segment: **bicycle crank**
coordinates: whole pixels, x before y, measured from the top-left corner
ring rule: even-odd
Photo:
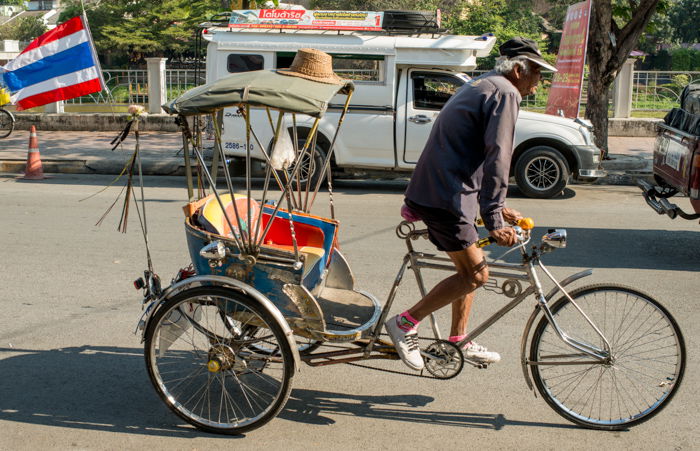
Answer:
[[[421,354],[424,356],[425,368],[431,375],[438,379],[451,379],[458,375],[464,367],[465,359],[461,349],[453,343],[445,340],[438,340],[429,345]]]

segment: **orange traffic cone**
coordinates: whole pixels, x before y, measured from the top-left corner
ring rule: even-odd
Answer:
[[[38,144],[38,140],[35,126],[33,124],[31,127],[26,168],[23,179],[32,180],[45,179],[41,162]]]

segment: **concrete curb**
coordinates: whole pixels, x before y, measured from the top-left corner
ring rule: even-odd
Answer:
[[[16,113],[16,130],[28,130],[33,124],[40,130],[51,131],[119,131],[125,127],[127,115],[123,113],[63,113],[59,114],[37,113]],[[635,137],[648,137],[657,136],[656,124],[661,123],[661,119],[634,118],[628,119],[610,118],[608,136]],[[178,128],[175,123],[174,117],[166,114],[150,114],[140,123],[140,130],[147,131],[178,132]]]
[[[608,174],[591,183],[597,185],[614,185],[635,186],[640,178],[653,182],[653,175],[651,169],[651,162],[640,157],[630,156],[602,163]],[[93,159],[71,160],[53,160],[42,159],[43,172],[48,173],[87,174],[97,174],[116,175],[121,173],[125,166],[126,162],[121,160],[95,158]],[[142,159],[142,168],[144,175],[177,176],[183,176],[185,172],[184,164],[173,158],[168,160]],[[26,160],[12,159],[14,160],[0,160],[0,173],[23,173],[26,165]],[[351,177],[345,179],[335,177],[339,180],[358,180]],[[590,184],[586,183],[573,181],[572,184]],[[397,179],[408,179],[404,174]]]
[[[64,113],[58,114],[38,113],[15,113],[16,123],[14,127],[18,130],[29,130],[33,124],[38,130],[50,131],[121,131],[127,123],[127,115],[123,113],[112,114],[108,113]],[[180,130],[175,123],[175,117],[165,114],[155,114],[144,117],[139,126],[141,131],[176,132]]]

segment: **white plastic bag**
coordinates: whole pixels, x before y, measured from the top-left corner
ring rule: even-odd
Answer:
[[[291,166],[294,161],[296,156],[294,150],[294,146],[287,130],[285,129],[280,134],[272,150],[270,158],[272,167],[276,170],[286,169]]]

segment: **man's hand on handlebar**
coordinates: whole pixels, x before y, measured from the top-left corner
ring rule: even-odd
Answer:
[[[493,237],[498,245],[508,247],[513,246],[517,241],[517,235],[515,231],[512,227],[503,227],[505,228],[496,229],[489,232],[490,236]]]
[[[524,218],[519,211],[505,207],[502,210],[502,215],[504,220],[508,223],[512,225],[516,225],[520,219]]]

